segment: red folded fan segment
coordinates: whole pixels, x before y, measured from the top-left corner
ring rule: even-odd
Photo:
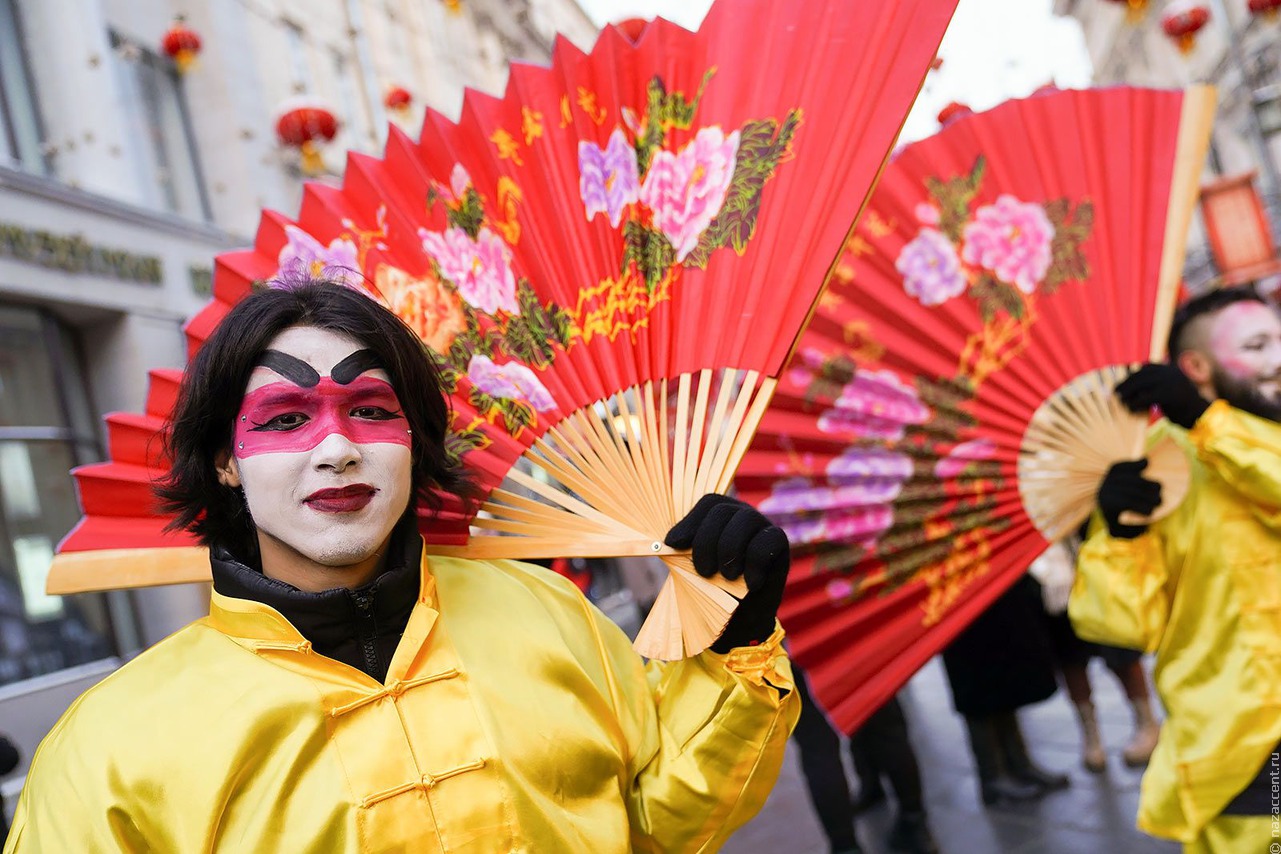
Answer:
[[[1088,379],[1099,391],[1086,406],[1064,405],[1056,423],[1069,438],[1109,423],[1105,403],[1121,366],[1161,355],[1182,265],[1184,240],[1205,150],[1213,99],[1209,90],[1167,91],[1119,88],[1041,94],[952,122],[936,136],[905,148],[890,163],[790,364],[737,477],[741,493],[786,527],[794,547],[794,563],[782,614],[796,660],[808,669],[814,694],[841,727],[851,732],[1018,577],[1064,526],[1064,513],[1030,517],[1025,501],[1033,476],[1085,480],[1081,472],[1046,470],[1044,435],[1028,426],[1045,401],[1064,401]],[[1057,456],[1054,464],[1071,469],[1092,450],[1081,441]],[[1139,442],[1147,419],[1137,418]]]
[[[714,611],[723,626],[740,585],[704,585],[660,540],[705,491],[727,488],[793,344],[897,136],[955,6],[955,0],[906,0],[891,4],[773,0],[721,0],[695,34],[658,19],[638,32],[606,27],[590,54],[558,39],[550,68],[514,65],[504,98],[468,93],[457,124],[429,112],[418,143],[392,128],[383,158],[351,153],[341,187],[307,184],[298,219],[264,212],[253,249],[217,258],[213,302],[186,327],[193,353],[237,302],[281,276],[300,271],[342,281],[387,305],[427,343],[442,369],[454,412],[446,450],[471,468],[488,499],[478,512],[445,495],[445,510],[422,521],[432,551],[482,557],[662,554],[681,572],[690,612]],[[169,542],[150,534],[133,540],[141,549]],[[94,549],[93,539],[80,537],[71,546]]]
[[[895,4],[793,3],[765,0],[717,2],[696,34],[656,19],[633,39],[608,26],[589,55],[559,39],[550,69],[515,64],[503,99],[469,92],[457,124],[430,112],[417,143],[392,127],[383,158],[351,153],[341,188],[308,183],[297,220],[265,212],[252,250],[218,256],[212,301],[186,328],[194,352],[238,301],[287,270],[335,277],[392,307],[437,354],[451,392],[453,420],[448,451],[466,461],[487,490],[494,490],[538,441],[573,461],[575,441],[582,459],[610,446],[621,447],[619,483],[647,478],[665,461],[679,471],[639,490],[655,523],[679,516],[693,486],[728,482],[741,442],[724,448],[712,429],[748,431],[770,388],[896,136],[956,4],[951,0],[910,0]],[[650,548],[661,529],[581,512],[571,486],[555,502],[536,494],[539,503],[580,517],[569,536],[525,536],[526,544],[496,551],[529,556],[592,540],[577,553],[617,553],[618,546]],[[432,547],[466,547],[475,517],[454,501],[423,527]],[[644,460],[634,460],[632,439],[666,408],[674,422],[663,437],[648,437]],[[593,411],[614,426],[625,404],[636,417],[614,433],[598,434]],[[162,547],[171,541],[150,531],[127,539],[135,548]],[[89,530],[68,540],[63,550],[102,548]],[[133,493],[118,512],[153,515],[142,495]],[[685,434],[689,479],[680,475],[675,434]],[[585,435],[549,434],[554,425],[572,423],[576,411]],[[547,510],[526,510],[534,528],[546,532]],[[716,418],[721,380],[733,391]],[[752,405],[735,420],[744,382]],[[93,476],[85,472],[86,500],[94,503]]]

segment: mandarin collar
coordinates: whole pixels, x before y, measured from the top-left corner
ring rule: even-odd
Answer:
[[[220,546],[209,549],[214,590],[222,596],[261,603],[277,611],[307,640],[322,647],[338,643],[353,635],[362,612],[358,603],[368,604],[381,634],[402,631],[410,613],[418,600],[422,578],[422,541],[412,516],[397,526],[391,538],[386,568],[372,580],[358,588],[335,588],[318,592],[304,591],[286,582],[265,576],[258,566],[241,560]]]

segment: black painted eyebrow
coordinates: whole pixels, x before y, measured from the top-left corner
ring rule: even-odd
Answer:
[[[333,381],[346,386],[366,371],[382,367],[377,355],[371,349],[362,349],[354,352],[334,366],[330,375]]]
[[[287,380],[303,388],[314,388],[320,383],[320,375],[311,365],[289,354],[274,350],[268,349],[259,358],[256,365],[268,368]]]

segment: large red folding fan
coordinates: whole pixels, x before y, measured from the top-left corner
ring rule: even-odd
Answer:
[[[1132,363],[1161,357],[1182,267],[1183,248],[1213,110],[1210,90],[1166,91],[1118,88],[1044,93],[955,121],[930,139],[905,147],[888,165],[773,399],[736,479],[741,492],[789,531],[795,557],[781,616],[796,660],[807,667],[815,695],[847,732],[857,726],[1017,578],[1048,543],[1079,525],[1110,461],[1142,455],[1147,419],[1121,412],[1110,391]],[[1179,492],[1178,467],[1167,457],[1159,467],[1173,497]]]
[[[478,516],[447,496],[446,511],[423,522],[431,551],[486,557],[659,554],[676,569],[639,644],[650,655],[670,657],[705,647],[724,624],[741,586],[702,580],[661,542],[666,531],[706,492],[726,489],[794,342],[888,154],[953,12],[956,0],[906,0],[890,3],[825,0],[720,0],[696,34],[660,20],[645,26],[605,29],[589,55],[558,40],[551,67],[515,66],[502,99],[469,93],[459,123],[430,114],[417,143],[392,129],[383,159],[351,154],[342,187],[308,184],[298,221],[265,212],[253,250],[218,257],[213,302],[186,327],[194,351],[236,302],[286,269],[298,266],[339,278],[379,299],[408,322],[435,352],[446,376],[454,412],[448,451],[465,459],[489,497]],[[166,462],[146,454],[170,401],[173,376],[163,376],[146,418],[111,418],[112,462],[78,472],[85,519],[64,543],[50,585],[60,591],[200,579],[208,570],[183,537],[163,534],[147,487]],[[682,639],[680,622],[704,628]]]

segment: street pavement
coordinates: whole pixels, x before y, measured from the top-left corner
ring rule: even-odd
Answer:
[[[1179,854],[1180,845],[1147,837],[1134,828],[1141,772],[1124,767],[1120,754],[1130,735],[1131,713],[1116,679],[1099,661],[1091,662],[1090,675],[1109,762],[1107,771],[1096,776],[1080,765],[1079,734],[1074,712],[1063,689],[1047,701],[1019,712],[1030,752],[1042,766],[1071,775],[1071,786],[1024,807],[983,808],[963,722],[953,710],[940,659],[934,658],[910,682],[901,695],[909,722],[909,731],[921,765],[925,800],[933,831],[943,854]],[[790,744],[779,782],[759,815],[737,832],[721,850],[726,854],[824,854],[827,845],[805,789],[794,744]],[[882,854],[893,817],[892,800],[858,817],[859,840],[868,854]],[[842,751],[848,769],[848,751]]]

